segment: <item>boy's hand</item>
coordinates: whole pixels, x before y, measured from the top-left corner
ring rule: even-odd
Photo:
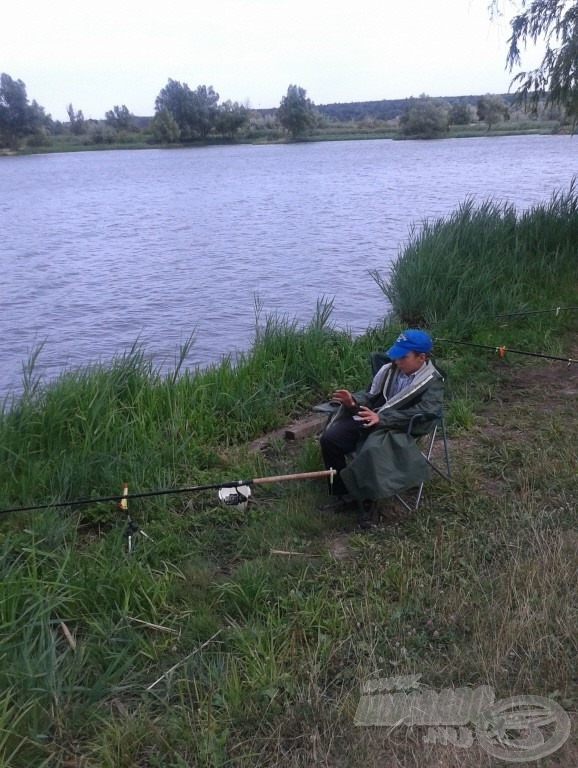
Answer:
[[[364,426],[368,428],[376,425],[379,421],[379,417],[377,413],[370,409],[364,406],[360,406],[359,411],[359,415],[362,419],[364,423]]]
[[[355,401],[352,395],[348,390],[344,389],[338,389],[332,394],[332,399],[338,401],[343,405],[347,407],[351,408],[355,406]]]

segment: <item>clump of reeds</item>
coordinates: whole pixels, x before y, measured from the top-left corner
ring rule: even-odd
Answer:
[[[558,307],[566,302],[574,303],[577,272],[575,247],[578,240],[578,193],[573,183],[567,192],[555,193],[549,203],[536,205],[519,215],[513,205],[487,201],[477,204],[470,198],[448,217],[424,222],[412,232],[408,244],[385,277],[376,270],[373,275],[402,322],[410,325],[421,324],[429,327],[441,324],[453,332],[470,333],[480,321],[530,306],[534,309],[555,301]]]

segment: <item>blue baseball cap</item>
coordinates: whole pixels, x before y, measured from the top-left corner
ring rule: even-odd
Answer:
[[[398,336],[393,346],[386,353],[390,358],[394,359],[402,357],[411,351],[427,353],[431,351],[433,344],[431,337],[426,332],[416,329],[407,329]]]

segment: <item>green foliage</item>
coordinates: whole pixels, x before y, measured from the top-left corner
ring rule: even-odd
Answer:
[[[214,127],[218,111],[219,94],[215,92],[212,86],[199,85],[193,94],[193,100],[195,120],[194,129],[200,136],[201,138],[205,138]]]
[[[411,99],[400,117],[400,127],[403,135],[418,138],[432,138],[446,134],[448,129],[448,106],[422,94],[418,99]]]
[[[541,64],[533,70],[519,72],[514,78],[513,83],[518,83],[518,94],[525,101],[529,99],[532,109],[536,109],[541,100],[545,97],[547,104],[562,106],[575,121],[578,116],[578,70],[576,66],[578,39],[578,3],[574,0],[535,0],[531,2],[522,2],[519,13],[510,21],[511,31],[507,60],[510,70],[521,65],[521,47],[525,48],[529,42],[534,44],[540,41],[546,44]],[[499,4],[498,0],[494,0],[492,5],[496,10]]]
[[[134,121],[134,116],[125,105],[120,106],[114,106],[112,110],[106,112],[105,117],[107,124],[118,131],[134,131],[138,129]]]
[[[183,370],[164,377],[154,368],[140,346],[114,359],[110,365],[65,372],[58,380],[46,386],[34,375],[34,356],[25,370],[24,392],[20,400],[0,416],[0,505],[7,506],[32,503],[34,499],[65,500],[115,494],[126,480],[136,489],[202,483],[222,465],[218,455],[224,446],[252,440],[302,412],[312,400],[325,399],[339,383],[366,385],[368,352],[375,340],[352,340],[350,333],[335,331],[329,323],[331,304],[320,302],[317,313],[308,325],[300,329],[294,321],[273,316],[262,321],[258,312],[254,348],[234,363],[228,357],[202,371]],[[85,513],[91,521],[107,519],[97,507]],[[252,475],[253,469],[247,467],[240,475]],[[182,361],[188,352],[185,344]]]
[[[448,117],[449,125],[469,125],[473,120],[473,108],[466,102],[456,102],[451,105]]]
[[[104,144],[110,145],[115,143],[118,137],[117,130],[110,125],[99,123],[94,124],[90,122],[86,136],[86,143],[91,143],[99,145]]]
[[[277,110],[252,110],[229,100],[219,105],[218,96],[212,89],[201,85],[194,91],[171,80],[163,92],[177,113],[182,105],[186,127],[183,133],[172,112],[165,107],[156,109],[154,118],[133,116],[125,105],[115,107],[107,112],[104,120],[86,120],[81,110],[76,111],[72,105],[68,106],[69,122],[54,121],[34,99],[27,109],[28,126],[23,136],[10,142],[0,129],[0,144],[20,148],[24,137],[26,152],[52,151],[57,152],[84,150],[91,147],[144,148],[153,144],[171,144],[197,141],[222,143],[234,140],[257,142],[277,142],[284,138],[284,130],[277,118]],[[300,138],[314,140],[397,138],[401,134],[397,119],[402,110],[413,102],[407,99],[327,105],[315,108],[307,128]],[[505,94],[500,97],[509,105],[512,120],[506,133],[551,133],[564,125],[564,109],[540,102],[535,112],[528,115],[512,105],[512,96]],[[442,109],[452,108],[454,129],[444,136],[466,136],[479,135],[480,129],[473,125],[466,125],[460,130],[460,121],[466,121],[477,101],[476,96],[463,96],[451,99],[431,98],[431,102]],[[499,132],[506,132],[501,126]]]
[[[166,110],[172,117],[179,127],[181,140],[187,141],[206,137],[214,126],[218,110],[219,94],[215,92],[212,86],[199,85],[195,91],[191,90],[187,84],[169,79],[167,86],[161,90],[155,101],[156,115]]]
[[[479,120],[487,123],[489,132],[493,124],[501,120],[506,121],[510,119],[509,109],[501,97],[496,95],[486,94],[478,99],[476,107],[477,115]]]
[[[151,123],[151,130],[155,142],[169,144],[178,142],[180,138],[181,132],[179,125],[171,112],[167,108],[163,108],[157,111]]]
[[[233,103],[229,100],[220,105],[216,118],[215,125],[216,132],[227,137],[232,138],[243,128],[249,123],[249,112],[245,107],[238,104],[237,102]]]
[[[449,402],[446,411],[447,422],[451,433],[453,434],[461,432],[462,430],[467,432],[471,430],[475,423],[475,401],[466,395],[452,398]]]
[[[186,137],[190,131],[190,123],[192,119],[192,92],[186,83],[182,85],[180,82],[169,79],[168,83],[159,93],[155,101],[155,114],[164,111],[170,114]]]
[[[20,80],[13,80],[7,73],[1,73],[0,78],[0,146],[7,146],[12,149],[17,149],[20,140],[30,133],[41,128],[45,116],[43,111],[36,102],[29,106],[25,84]]]
[[[26,147],[49,147],[51,143],[51,138],[49,130],[46,128],[41,128],[36,130],[30,134],[26,138]]]
[[[71,102],[67,107],[67,113],[69,117],[69,126],[72,134],[78,136],[86,134],[88,130],[88,124],[84,117],[82,110],[75,111]]]
[[[293,140],[309,133],[317,121],[317,114],[313,102],[307,97],[305,89],[295,85],[290,85],[285,96],[281,100],[277,113],[278,119],[282,126],[291,133]]]

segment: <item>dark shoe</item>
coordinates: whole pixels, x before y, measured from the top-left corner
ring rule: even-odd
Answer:
[[[359,502],[360,512],[358,519],[358,525],[363,530],[369,530],[377,525],[376,517],[377,515],[377,502],[373,500],[368,499]]]
[[[317,508],[319,511],[326,512],[340,513],[345,512],[351,509],[354,502],[350,497],[339,497],[328,503],[319,505]]]

